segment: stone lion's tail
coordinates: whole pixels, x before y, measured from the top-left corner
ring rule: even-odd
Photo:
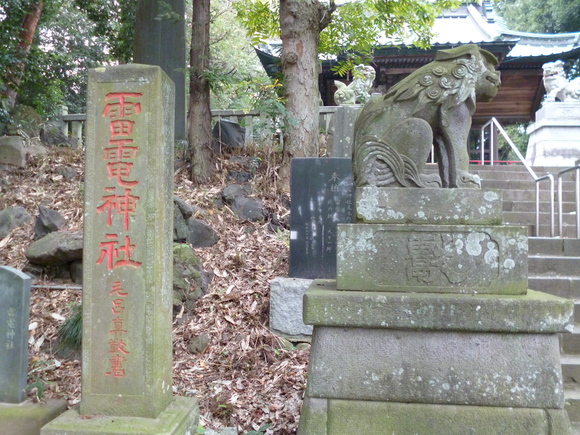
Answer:
[[[353,157],[353,161],[355,177],[355,183],[357,187],[368,185],[373,185],[379,187],[427,187],[423,182],[416,166],[413,161],[406,156],[398,153],[387,143],[375,137],[370,138],[364,138],[360,146],[356,147]]]

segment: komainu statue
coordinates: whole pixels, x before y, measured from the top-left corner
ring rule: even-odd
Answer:
[[[494,70],[499,61],[492,54],[471,44],[437,52],[435,60],[419,69],[394,86],[383,96],[373,99],[363,107],[355,125],[355,141],[353,155],[354,176],[357,187],[368,185],[398,187],[449,187],[476,188],[481,186],[479,177],[468,172],[469,159],[467,145],[472,116],[475,111],[476,101],[489,101],[497,94],[500,83],[500,74]],[[433,146],[438,163],[440,175],[424,173],[425,165]]]
[[[543,83],[546,90],[546,102],[553,102],[558,101],[563,102],[567,100],[580,100],[580,77],[569,81],[566,76],[564,69],[564,62],[560,60],[556,60],[558,61],[546,63],[542,66],[543,70]]]
[[[334,95],[335,102],[342,106],[367,103],[370,99],[370,90],[377,73],[372,66],[366,66],[361,64],[354,67],[354,77],[353,81],[349,86],[339,81],[335,81],[335,85],[337,86],[337,90]]]

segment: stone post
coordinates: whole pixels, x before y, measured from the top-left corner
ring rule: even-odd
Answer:
[[[173,135],[173,84],[159,67],[132,64],[91,70],[89,74],[85,191],[83,270],[83,340],[82,399],[79,410],[75,410],[43,429],[43,434],[57,434],[66,427],[68,433],[109,433],[105,428],[110,426],[125,433],[141,433],[142,427],[157,427],[157,433],[184,433],[195,424],[198,416],[196,400],[172,397],[172,309]],[[86,419],[86,415],[102,417]]]

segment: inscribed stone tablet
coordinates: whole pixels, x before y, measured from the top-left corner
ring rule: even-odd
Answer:
[[[351,162],[351,158],[294,158],[292,162],[291,177],[291,224],[289,276],[299,278],[336,278],[336,224],[353,222],[353,199],[354,189]]]
[[[24,401],[25,397],[24,391],[27,383],[28,349],[28,332],[30,309],[30,292],[31,278],[18,270],[5,266],[0,266],[0,369],[0,402],[17,403]]]
[[[474,293],[501,294],[525,294],[527,290],[527,256],[528,248],[526,228],[513,226],[442,225],[339,224],[338,229],[337,290],[365,290],[409,292]]]

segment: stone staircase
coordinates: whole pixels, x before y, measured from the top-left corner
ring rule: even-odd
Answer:
[[[567,177],[563,184],[563,234],[565,238],[550,238],[549,192],[549,184],[547,180],[541,182],[540,200],[541,198],[539,238],[535,236],[535,183],[523,166],[471,166],[470,171],[479,175],[482,179],[482,189],[503,189],[504,203],[503,219],[505,224],[522,225],[529,227],[528,288],[575,300],[575,330],[570,334],[561,334],[561,353],[562,369],[565,385],[566,408],[574,427],[575,433],[580,434],[580,239],[576,238],[574,192],[573,174]],[[549,172],[555,174],[564,168],[533,168],[539,177]],[[556,205],[555,226],[558,233],[557,203]]]

